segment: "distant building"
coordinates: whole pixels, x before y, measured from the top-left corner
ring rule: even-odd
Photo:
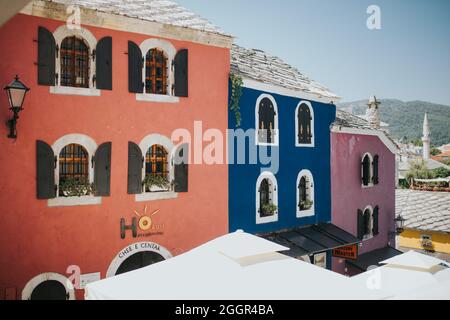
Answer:
[[[401,250],[413,249],[419,251],[428,253],[438,258],[450,261],[450,193],[446,192],[430,192],[407,190],[396,190],[396,214],[401,216],[406,219],[405,224],[405,230],[399,237],[399,245]]]
[[[444,163],[444,162],[448,162],[450,159],[450,151],[446,151],[448,152],[444,152],[435,156],[430,157],[434,160]]]

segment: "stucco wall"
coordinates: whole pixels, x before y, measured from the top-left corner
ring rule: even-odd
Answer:
[[[379,206],[379,234],[371,239],[363,242],[362,247],[359,248],[359,255],[388,245],[394,239],[389,239],[389,231],[394,231],[395,203],[395,155],[391,153],[378,137],[366,135],[332,133],[331,137],[332,211],[332,223],[357,236],[357,209],[363,210],[368,206]],[[363,188],[361,184],[361,163],[363,155],[368,152],[379,157],[379,184],[368,188]],[[345,262],[341,259],[334,259],[332,268],[336,271],[343,272]]]
[[[277,222],[261,224],[256,224],[256,183],[262,169],[267,167],[258,162],[258,164],[235,164],[229,166],[229,197],[230,231],[241,229],[251,233],[262,233],[300,226],[314,224],[318,222],[329,222],[331,218],[330,171],[330,124],[334,121],[336,109],[334,105],[326,104],[310,101],[314,110],[315,138],[315,147],[295,147],[296,132],[295,130],[296,108],[303,99],[290,97],[244,88],[240,104],[242,116],[241,130],[255,129],[255,110],[258,97],[263,93],[271,94],[276,101],[278,107],[279,125],[279,147],[271,147],[272,153],[279,153],[279,171],[275,174],[278,185],[278,196],[279,216]],[[315,205],[315,215],[311,217],[297,218],[296,212],[297,176],[304,169],[310,170],[314,179]],[[234,112],[229,112],[229,127],[234,129],[236,125]],[[249,143],[247,139],[247,152]]]
[[[425,249],[422,245],[421,240],[421,236],[424,235],[431,236],[432,242],[432,249],[437,252],[450,254],[450,236],[448,233],[444,233],[428,231],[422,231],[418,230],[406,229],[399,237],[399,246],[407,248],[424,250]]]
[[[17,141],[8,139],[6,125],[0,126],[0,201],[1,205],[0,224],[0,288],[16,287],[19,295],[25,283],[37,274],[50,271],[64,274],[68,265],[80,265],[82,273],[101,272],[103,278],[115,255],[127,245],[142,241],[151,241],[165,246],[174,256],[228,232],[228,198],[227,189],[228,169],[226,165],[191,165],[189,169],[189,192],[174,200],[148,202],[149,210],[161,210],[154,222],[165,224],[164,235],[133,239],[129,230],[125,240],[120,239],[120,219],[125,218],[128,225],[134,216],[133,209],[142,212],[146,203],[135,201],[135,195],[127,195],[128,140],[138,143],[147,135],[157,133],[170,137],[173,130],[179,128],[192,129],[194,120],[202,120],[204,129],[217,128],[225,132],[227,125],[227,106],[229,63],[229,50],[221,48],[178,41],[170,41],[178,49],[189,48],[189,98],[181,98],[178,104],[137,102],[135,95],[128,92],[128,70],[127,41],[131,40],[138,44],[150,37],[97,28],[87,27],[97,39],[107,36],[113,37],[113,91],[102,91],[101,97],[66,96],[50,94],[49,87],[37,85],[37,43],[38,26],[44,26],[52,32],[63,23],[22,15],[17,15],[0,29],[0,85],[7,85],[17,73],[23,82],[31,88],[24,105],[25,109],[20,115]],[[44,140],[51,145],[63,135],[79,133],[90,136],[98,145],[109,140],[112,144],[111,196],[103,198],[102,205],[80,207],[48,208],[46,200],[36,200],[36,139]],[[0,123],[4,124],[11,115],[7,108],[6,94],[0,94]]]

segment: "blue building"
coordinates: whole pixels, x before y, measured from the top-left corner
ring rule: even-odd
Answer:
[[[290,248],[289,255],[297,257],[324,267],[331,268],[331,250],[359,242],[353,236],[330,224],[331,216],[330,126],[335,121],[337,96],[321,85],[307,78],[297,70],[276,57],[271,56],[262,51],[233,46],[232,51],[231,73],[243,79],[242,95],[239,101],[240,117],[233,109],[229,111],[229,189],[229,221],[230,233],[240,229],[261,236]]]

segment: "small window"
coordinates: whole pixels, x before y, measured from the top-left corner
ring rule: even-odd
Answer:
[[[314,215],[314,187],[313,180],[311,172],[307,170],[303,170],[303,171],[299,173],[297,180],[297,217],[305,217]]]
[[[89,154],[83,146],[76,144],[69,144],[61,150],[59,157],[59,195],[69,197],[74,195],[70,193],[75,192],[76,185],[81,186],[89,184]],[[89,189],[85,191],[88,193]]]
[[[272,173],[268,172],[263,172],[260,176],[257,181],[256,208],[256,220],[257,224],[267,223],[274,222],[278,220],[278,206],[277,185],[276,178]]]
[[[372,166],[371,168],[372,162],[372,158],[370,154],[365,154],[362,161],[362,170],[361,168],[362,174],[362,185],[365,186],[370,186],[372,183]]]
[[[147,94],[157,94],[166,95],[168,90],[167,89],[167,59],[163,51],[156,49],[150,49],[147,53],[146,57],[145,72],[145,88]]]
[[[269,144],[276,144],[276,136],[277,130],[276,117],[277,113],[274,105],[270,98],[264,97],[260,102],[258,108],[258,143]]]
[[[420,236],[421,242],[421,246],[426,250],[433,250],[433,245],[432,236],[430,235],[422,235]]]
[[[90,57],[89,52],[89,48],[83,39],[74,36],[65,38],[61,44],[60,57],[61,65],[61,86],[85,88],[89,88]]]
[[[309,105],[305,103],[301,103],[297,110],[297,120],[296,118],[297,126],[297,146],[305,145],[309,145],[313,143],[313,125],[312,123],[313,119],[312,114],[312,110]]]
[[[268,206],[272,205],[270,198],[270,186],[269,181],[268,179],[264,179],[261,183],[260,188],[260,215],[261,217],[265,217],[273,215],[276,212],[273,212],[267,211]]]
[[[146,175],[144,183],[146,192],[150,192],[167,191],[170,189],[169,176],[169,170],[168,153],[164,147],[160,145],[154,145],[149,148],[146,155],[145,166],[145,171]]]

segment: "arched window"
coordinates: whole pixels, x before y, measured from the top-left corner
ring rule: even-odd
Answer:
[[[362,166],[361,172],[362,176],[362,182],[363,186],[370,186],[372,183],[373,178],[372,177],[373,172],[372,167],[372,156],[368,153],[366,153],[363,158],[361,166]]]
[[[296,141],[296,145],[299,146],[309,145],[309,146],[314,144],[314,127],[313,110],[311,104],[308,102],[301,102],[297,108],[296,117],[296,134],[297,132]]]
[[[71,196],[72,189],[76,187],[76,185],[82,186],[83,185],[89,184],[89,154],[83,146],[76,144],[69,144],[63,148],[59,155],[59,196]]]
[[[168,91],[167,89],[168,85],[167,58],[163,51],[155,48],[148,50],[146,55],[145,72],[145,90],[147,94],[157,94],[166,95]]]
[[[257,141],[258,144],[267,145],[278,145],[278,123],[277,106],[275,100],[269,95],[264,94],[259,97],[257,101],[255,119],[256,119]]]
[[[256,216],[258,224],[263,223],[273,222],[278,220],[278,207],[277,186],[277,182],[275,177],[272,173],[268,172],[263,172],[260,176],[257,181],[257,185],[256,204],[257,214]]]
[[[313,178],[311,172],[307,170],[304,170],[299,173],[297,180],[297,217],[306,217],[315,215],[314,204],[314,189]]]
[[[90,60],[89,47],[83,39],[73,36],[64,38],[61,44],[60,54],[61,86],[85,88],[89,88]]]
[[[152,145],[148,150],[146,154],[145,169],[145,174],[146,176],[144,181],[147,192],[166,191],[170,188],[169,175],[169,169],[168,152],[163,146],[159,145]]]

